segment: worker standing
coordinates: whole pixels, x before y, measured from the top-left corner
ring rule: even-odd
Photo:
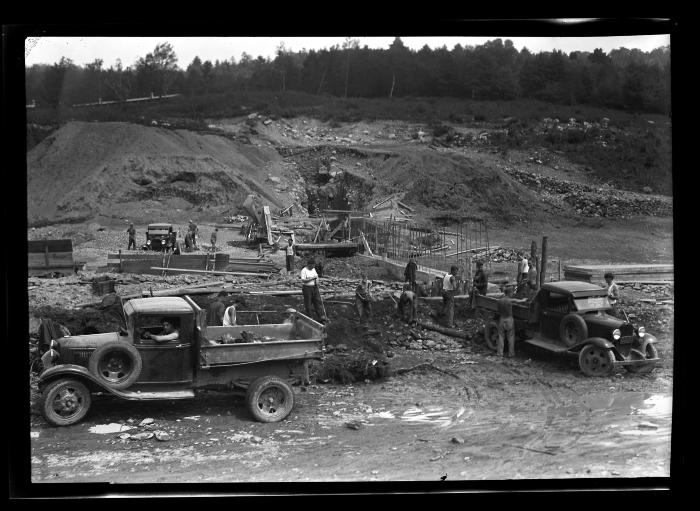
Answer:
[[[372,308],[371,304],[372,298],[369,281],[365,275],[363,275],[360,283],[355,290],[355,300],[354,304],[359,320],[360,324],[366,324],[367,321],[371,320]]]
[[[236,326],[236,307],[235,303],[225,309],[223,316],[223,326]]]
[[[456,276],[459,270],[456,266],[451,266],[449,273],[445,275],[442,281],[443,315],[446,319],[446,326],[449,328],[454,328],[454,297],[457,287]]]
[[[184,238],[186,252],[191,252],[192,248],[192,235],[191,230],[190,232],[189,229]]]
[[[286,258],[286,268],[288,272],[292,272],[294,269],[294,252],[293,239],[290,237],[288,240],[287,246],[285,250]]]
[[[411,287],[411,291],[415,293],[417,292],[416,275],[417,269],[417,265],[413,255],[411,255],[407,264],[404,272],[405,282],[409,283]]]
[[[608,300],[612,307],[613,315],[617,316],[618,312],[618,305],[620,296],[619,291],[618,285],[614,281],[614,274],[610,272],[606,272],[604,276],[607,286],[607,294]]]
[[[212,251],[215,251],[216,249],[217,238],[218,228],[215,228],[211,235],[210,242],[211,240]]]
[[[189,223],[189,232],[191,233],[191,237],[192,247],[194,250],[198,250],[197,244],[198,226],[192,221],[194,220],[190,220]]]
[[[222,326],[225,310],[225,306],[222,300],[227,294],[225,291],[220,291],[215,301],[211,303],[207,309],[207,326]]]
[[[133,224],[130,224],[129,228],[127,229],[128,237],[128,246],[127,250],[129,250],[133,247],[134,250],[136,250],[136,231]]]
[[[504,341],[508,341],[508,357],[514,357],[515,330],[514,325],[514,320],[512,310],[512,302],[522,303],[527,301],[527,299],[513,299],[513,285],[507,285],[505,289],[505,293],[503,297],[498,300],[497,305],[499,315],[498,330],[497,353],[499,357],[504,357]]]
[[[518,253],[518,273],[516,279],[516,284],[522,284],[528,282],[529,274],[529,266],[528,261],[526,257],[522,251]]]
[[[317,282],[319,277],[315,269],[315,261],[311,258],[300,272],[300,278],[302,282],[302,292],[304,300],[305,309],[307,316],[311,316],[311,309],[312,305],[320,322],[325,324],[326,320],[320,301],[320,293],[318,289]]]

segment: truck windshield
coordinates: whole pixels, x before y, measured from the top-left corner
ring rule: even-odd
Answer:
[[[579,311],[589,311],[594,310],[607,309],[612,308],[606,296],[591,296],[593,297],[578,298],[574,300],[575,307]]]

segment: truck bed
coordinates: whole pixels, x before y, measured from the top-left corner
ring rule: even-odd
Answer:
[[[200,364],[202,368],[239,365],[279,360],[293,360],[320,359],[325,335],[323,325],[298,313],[292,323],[232,326],[215,326],[206,328],[201,338],[200,347]],[[241,338],[244,331],[254,338],[263,341],[231,344],[220,344],[215,342],[226,334],[235,339]]]
[[[480,309],[489,311],[494,313],[498,313],[498,300],[503,296],[475,295],[475,306]],[[513,316],[516,319],[526,321],[529,319],[530,311],[530,303],[529,302],[522,304],[512,304]]]

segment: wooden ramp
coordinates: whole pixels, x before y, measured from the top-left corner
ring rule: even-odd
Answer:
[[[600,284],[604,282],[604,274],[611,271],[615,276],[616,282],[648,282],[663,281],[665,282],[674,280],[674,272],[672,264],[635,264],[633,265],[572,265],[564,266],[563,271],[565,280],[576,280]]]
[[[35,276],[48,275],[56,273],[63,275],[72,275],[75,271],[75,263],[73,259],[72,244],[72,239],[59,239],[55,240],[40,240],[28,241],[28,276]]]

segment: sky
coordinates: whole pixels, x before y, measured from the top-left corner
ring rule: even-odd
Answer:
[[[109,68],[120,58],[124,67],[133,65],[137,60],[153,50],[158,43],[167,42],[171,44],[178,58],[178,67],[185,68],[198,55],[202,61],[229,60],[234,57],[237,63],[244,52],[255,58],[259,56],[274,58],[277,49],[282,42],[286,49],[294,51],[329,48],[334,45],[341,46],[347,37],[40,37],[25,39],[25,65],[57,63],[63,55],[78,65],[84,65],[102,58],[104,68]],[[622,47],[647,51],[670,44],[670,34],[654,35],[597,37],[509,37],[505,35],[495,35],[491,37],[400,37],[407,47],[417,50],[427,45],[432,49],[444,46],[451,50],[456,44],[476,46],[498,38],[511,40],[518,51],[525,47],[533,53],[558,49],[568,54],[573,51],[592,51],[596,48],[602,48],[605,52]],[[347,36],[359,40],[361,47],[380,48],[387,49],[395,37],[359,37]]]

